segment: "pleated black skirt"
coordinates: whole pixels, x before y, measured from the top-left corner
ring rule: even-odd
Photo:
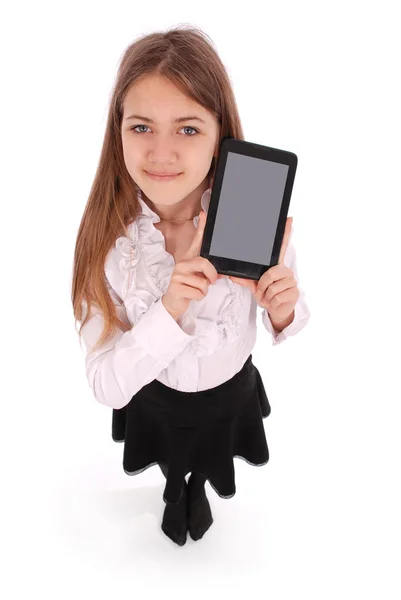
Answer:
[[[163,498],[165,503],[177,504],[181,497],[185,477],[189,472],[196,471],[204,474],[212,487],[220,497],[228,499],[235,495],[236,490],[233,457],[239,457],[254,466],[262,466],[268,462],[269,456],[263,421],[270,413],[271,409],[259,371],[253,364],[251,353],[240,371],[233,378],[214,388],[197,392],[184,392],[173,389],[155,379],[135,394],[127,405],[121,409],[113,409],[112,428],[112,439],[117,442],[124,442],[123,469],[129,475],[136,475],[156,464],[168,465],[168,473]]]

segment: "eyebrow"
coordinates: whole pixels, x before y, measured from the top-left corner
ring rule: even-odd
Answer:
[[[187,117],[182,117],[178,118],[173,121],[175,123],[179,123],[188,121],[192,120],[196,120],[206,124],[206,122],[202,119],[196,116],[185,116]],[[123,120],[137,119],[151,123],[155,123],[153,122],[155,121],[147,117],[135,114],[134,114],[127,117]]]

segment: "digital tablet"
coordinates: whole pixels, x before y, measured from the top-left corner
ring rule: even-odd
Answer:
[[[297,165],[297,157],[294,153],[225,136],[221,143],[210,200],[200,256],[207,258],[215,267],[218,273],[257,280],[272,266],[277,265],[285,227]]]

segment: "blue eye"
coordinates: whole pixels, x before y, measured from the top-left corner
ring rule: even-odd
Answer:
[[[135,130],[139,127],[146,127],[146,125],[139,125],[131,127],[131,130],[135,131],[135,133],[141,133],[143,132],[139,132]]]
[[[146,133],[142,131],[136,131],[137,128],[142,127],[148,128],[149,127],[143,124],[138,124],[140,125],[132,126],[130,129],[134,131],[136,134]],[[200,131],[195,128],[189,126],[186,126],[181,128],[182,129],[189,129],[194,131],[196,133],[194,134],[186,135],[186,137],[192,137],[198,133]]]

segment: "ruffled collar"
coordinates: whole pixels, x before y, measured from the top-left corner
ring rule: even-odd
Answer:
[[[160,217],[144,202],[140,188],[137,188],[138,199],[140,204],[141,208],[139,215],[150,218],[153,224],[160,222]],[[210,187],[202,194],[201,201],[201,205],[207,216],[210,203],[211,192],[212,188]],[[197,227],[199,219],[199,215],[196,215],[193,220],[195,227]]]

